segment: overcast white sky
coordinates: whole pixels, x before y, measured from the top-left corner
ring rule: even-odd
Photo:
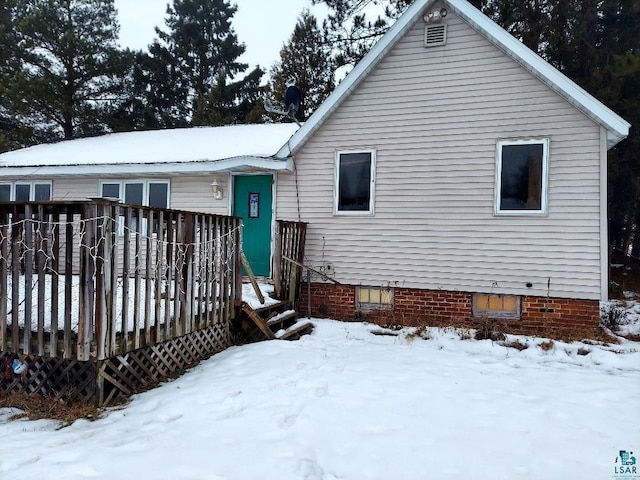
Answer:
[[[326,9],[318,6],[311,8],[311,0],[234,0],[230,3],[237,5],[238,9],[232,20],[232,25],[239,39],[247,48],[240,60],[250,65],[248,71],[257,65],[268,71],[279,58],[279,51],[292,33],[297,20],[304,8],[308,7],[318,18],[322,17]],[[163,27],[167,3],[171,0],[115,0],[120,26],[120,42],[122,46],[134,49],[146,49],[155,37],[155,26]]]

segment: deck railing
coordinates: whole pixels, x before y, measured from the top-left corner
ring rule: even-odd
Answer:
[[[276,224],[275,249],[273,276],[276,298],[289,301],[295,308],[300,294],[299,290],[301,285],[307,224],[307,223],[278,220]]]
[[[85,361],[94,358],[100,360],[216,325],[229,322],[234,313],[234,303],[241,298],[240,247],[240,218],[126,205],[100,199],[87,202],[54,202],[0,203],[0,352],[4,351]]]

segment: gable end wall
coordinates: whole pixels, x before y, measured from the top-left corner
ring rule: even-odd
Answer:
[[[435,290],[497,293],[599,300],[601,296],[601,234],[600,209],[601,138],[598,126],[452,13],[447,20],[447,45],[433,48],[423,48],[424,24],[420,19],[295,156],[297,175],[278,175],[277,218],[308,222],[306,263],[319,269],[331,264],[338,282],[355,285],[382,285]],[[550,138],[549,185],[549,213],[545,217],[495,217],[494,212],[495,154],[498,139]],[[375,215],[366,217],[333,216],[335,151],[358,149],[376,149]]]

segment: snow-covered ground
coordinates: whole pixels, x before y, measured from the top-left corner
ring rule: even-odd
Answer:
[[[625,292],[623,300],[611,300],[607,302],[601,302],[601,312],[602,322],[606,324],[607,316],[614,312],[618,311],[618,320],[614,328],[615,333],[626,336],[633,335],[640,336],[640,295],[633,292]]]
[[[486,340],[460,339],[455,330],[428,329],[426,338],[411,336],[412,329],[389,333],[371,325],[314,319],[315,331],[296,342],[272,341],[231,348],[204,362],[176,380],[134,397],[128,406],[108,411],[99,421],[80,420],[61,430],[55,421],[9,420],[16,410],[0,409],[0,478],[97,479],[334,480],[401,479],[613,479],[620,450],[640,452],[640,343],[628,342],[610,346],[555,342],[548,351],[541,347],[543,339],[517,337],[530,347],[521,351]]]

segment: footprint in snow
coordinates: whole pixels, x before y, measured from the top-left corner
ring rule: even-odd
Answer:
[[[279,427],[283,429],[288,428],[292,426],[296,423],[298,415],[299,414],[289,414],[287,415],[279,415],[278,418],[277,422]]]
[[[321,467],[313,460],[304,458],[299,461],[298,466],[298,470],[304,480],[323,480],[324,476],[324,473]]]
[[[175,415],[170,415],[151,418],[146,420],[142,422],[142,425],[145,426],[152,424],[159,423],[170,423],[175,421],[178,420],[183,417],[183,414],[173,414]]]
[[[328,395],[328,388],[325,384],[324,386],[318,387],[316,388],[314,392],[316,397],[319,398],[321,398]]]

